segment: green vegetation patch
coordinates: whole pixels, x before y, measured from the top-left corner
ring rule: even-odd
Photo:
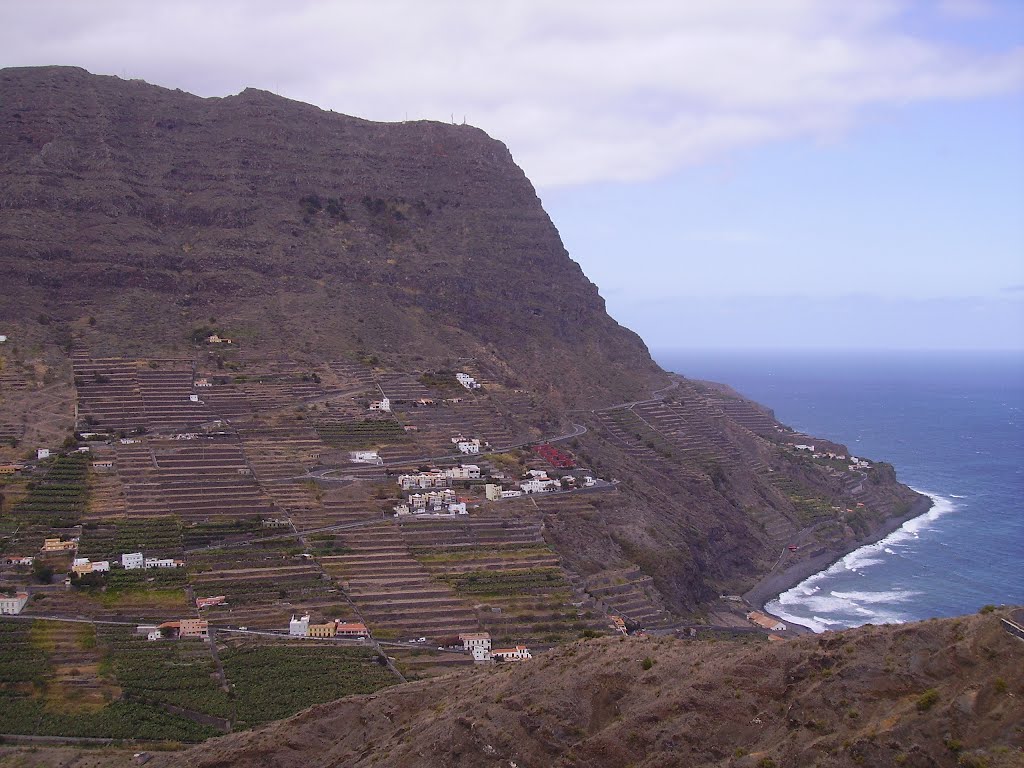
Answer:
[[[460,593],[478,597],[495,596],[513,596],[538,592],[547,592],[567,587],[562,574],[558,568],[542,568],[527,570],[505,571],[477,571],[440,577]]]
[[[147,518],[132,518],[110,524],[85,523],[77,555],[95,560],[116,560],[121,554],[141,551],[150,556],[173,557],[180,556],[182,548],[181,524],[173,515]]]
[[[89,459],[87,454],[76,453],[66,456],[59,456],[52,460],[43,477],[27,484],[28,495],[13,508],[13,515],[21,520],[46,524],[56,527],[67,527],[77,524],[85,512],[88,498],[87,481]]]
[[[322,441],[334,446],[352,448],[370,447],[384,443],[403,441],[408,439],[401,425],[396,421],[389,419],[368,419],[358,420],[354,419],[350,421],[323,421],[315,423],[315,429]]]
[[[54,663],[61,661],[50,656],[55,651],[47,639],[50,629],[37,622],[0,622],[0,719],[4,732],[12,734],[101,738],[188,741],[200,741],[219,733],[215,729],[169,713],[143,701],[113,700],[94,711],[71,711],[53,706],[53,699],[47,696],[47,689],[54,687]],[[110,662],[105,660],[101,674],[109,674]],[[121,683],[130,692],[131,686]]]
[[[113,673],[132,701],[142,701],[149,704],[172,704],[198,713],[229,719],[233,716],[231,702],[217,679],[215,666],[208,643],[198,640],[185,640],[152,642],[128,628],[117,627],[106,631],[103,640],[111,650],[110,662]]]
[[[326,646],[289,644],[272,646],[241,646],[220,653],[224,668],[235,697],[238,727],[248,727],[286,717],[314,704],[327,702],[347,695],[369,693],[398,682],[389,670],[375,661],[375,655],[368,650]]]
[[[184,525],[181,530],[182,545],[187,549],[192,549],[219,544],[233,539],[253,537],[263,535],[272,536],[283,532],[279,529],[264,528],[259,517],[218,520]]]

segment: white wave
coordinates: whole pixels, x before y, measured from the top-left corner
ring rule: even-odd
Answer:
[[[967,498],[965,495],[951,494],[948,495],[952,498],[960,499]]]
[[[904,589],[872,591],[831,591],[826,594],[821,592],[823,582],[832,576],[845,572],[861,573],[863,569],[883,563],[886,555],[896,554],[892,548],[905,546],[928,531],[936,520],[956,510],[956,504],[950,498],[918,490],[932,499],[933,504],[929,511],[904,523],[901,527],[877,542],[863,546],[845,556],[825,570],[813,575],[780,595],[769,604],[768,610],[783,619],[802,624],[817,632],[825,631],[831,623],[846,626],[855,626],[866,623],[901,623],[907,619],[896,611],[882,609],[907,601],[921,593]],[[844,616],[863,617],[867,620],[844,619]],[[800,615],[802,609],[811,614],[811,618]]]
[[[834,597],[857,603],[879,604],[898,603],[905,602],[921,594],[917,591],[896,589],[896,590],[869,592],[853,591],[846,592],[834,591],[830,593]]]
[[[806,627],[817,633],[822,633],[838,623],[827,619],[820,619],[816,616],[812,617],[799,616],[786,611],[779,605],[777,601],[771,601],[765,607],[766,611],[779,618],[785,623],[798,624]],[[840,623],[841,627],[845,625]]]

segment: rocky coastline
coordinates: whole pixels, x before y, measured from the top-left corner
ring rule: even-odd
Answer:
[[[927,513],[932,507],[934,502],[930,497],[923,495],[904,514],[888,518],[876,526],[866,535],[857,539],[846,547],[830,549],[815,556],[784,567],[774,569],[759,580],[757,584],[743,595],[744,600],[755,609],[764,610],[764,605],[809,577],[826,569],[850,553],[862,547],[879,541],[898,529],[906,522]]]

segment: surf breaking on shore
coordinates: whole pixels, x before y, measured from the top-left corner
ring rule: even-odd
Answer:
[[[865,624],[900,623],[906,620],[898,607],[921,594],[911,589],[899,588],[874,590],[828,589],[827,583],[833,576],[847,572],[860,573],[867,569],[885,562],[886,558],[900,556],[902,550],[931,528],[938,519],[955,511],[957,506],[953,499],[926,490],[914,489],[933,500],[931,509],[906,521],[897,529],[876,542],[867,544],[847,554],[824,570],[810,576],[765,605],[765,610],[786,622],[802,625],[816,632],[858,626]]]

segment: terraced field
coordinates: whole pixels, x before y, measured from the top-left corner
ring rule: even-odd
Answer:
[[[304,548],[297,542],[261,542],[239,548],[192,552],[187,555],[189,581],[195,598],[226,595],[228,605],[211,607],[202,612],[212,625],[233,626],[246,626],[252,629],[287,630],[289,617],[309,612],[315,622],[336,618],[349,619],[354,615],[347,601],[336,585],[329,580],[316,562],[303,555]]]

